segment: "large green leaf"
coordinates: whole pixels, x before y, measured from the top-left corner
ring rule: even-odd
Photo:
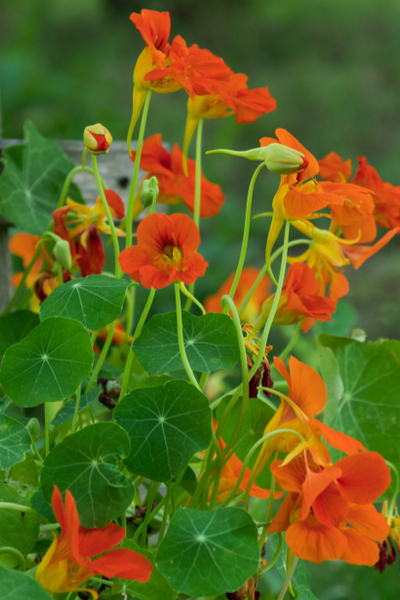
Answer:
[[[66,177],[74,165],[53,141],[47,140],[38,133],[33,123],[27,121],[24,126],[24,142],[23,146],[9,148],[3,151],[5,167],[0,179],[0,213],[23,231],[33,234],[41,235],[48,228],[52,212],[56,209],[63,185]],[[79,202],[83,202],[77,187],[73,183],[69,189],[69,196]],[[22,165],[20,160],[22,153]]]
[[[184,344],[190,365],[195,371],[202,372],[214,371],[220,369],[231,370],[239,360],[239,351],[235,327],[231,318],[226,315],[211,313],[198,318],[185,310],[182,315]],[[145,326],[140,336],[134,344],[133,348],[143,367],[148,373],[168,372],[183,369],[178,343],[176,313],[172,312],[153,316]]]
[[[51,600],[52,597],[32,578],[22,573],[1,567],[0,568],[0,585],[2,600]]]
[[[131,540],[125,538],[121,547],[130,549],[146,557],[152,563],[153,567],[150,579],[146,582],[141,582],[134,580],[121,580],[122,589],[121,592],[135,597],[141,600],[174,600],[176,595],[166,579],[160,572],[155,565],[155,558],[152,552],[138,546]]]
[[[40,323],[38,315],[26,310],[10,313],[1,317],[0,318],[0,360],[7,349],[11,346],[19,342],[35,327]]]
[[[75,319],[83,324],[86,329],[97,331],[114,321],[120,314],[129,282],[123,279],[117,279],[103,275],[91,275],[81,279],[74,279],[55,289],[42,304],[40,311],[41,322],[51,317],[58,316]]]
[[[127,431],[131,442],[131,452],[125,463],[131,472],[148,477],[156,481],[169,481],[185,467],[196,452],[206,449],[211,439],[211,413],[208,399],[191,384],[182,380],[174,380],[162,386],[135,390],[123,398],[118,404],[113,413],[115,421]]]
[[[392,461],[400,470],[400,342],[391,340],[373,343],[363,343],[346,338],[340,338],[324,334],[319,337],[319,343],[324,347],[331,348],[337,361],[343,385],[343,394],[338,403],[338,407],[330,426],[358,439],[370,450],[379,452],[386,459]]]
[[[9,348],[4,355],[0,372],[0,381],[5,392],[18,406],[27,407],[33,407],[45,402],[52,402],[61,400],[73,394],[80,383],[89,375],[93,361],[93,351],[91,346],[90,337],[86,329],[77,321],[61,317],[53,317],[43,322],[34,329],[19,343]]]
[[[70,491],[76,502],[82,525],[86,527],[103,527],[111,521],[122,514],[130,504],[134,495],[134,488],[130,480],[121,473],[119,466],[122,460],[129,455],[130,445],[126,432],[120,427],[113,423],[95,423],[67,437],[51,451],[45,460],[41,475],[41,481],[45,499],[50,502],[53,491],[53,486],[57,485],[61,492]]]
[[[24,556],[29,553],[35,544],[39,534],[40,516],[35,513],[18,511],[6,509],[0,509],[0,548],[5,546],[17,548]],[[37,469],[32,457],[28,454],[23,462],[15,465],[9,469],[0,472],[0,502],[5,502],[29,506],[31,497],[37,486]],[[9,567],[14,567],[18,562],[14,555],[7,554],[0,554],[0,564]]]
[[[166,577],[173,589],[186,594],[196,596],[212,596],[237,590],[255,573],[259,565],[260,553],[257,541],[257,531],[254,521],[246,511],[235,508],[225,508],[210,512],[181,508],[173,515],[166,535],[160,545],[156,563],[162,574]]]
[[[31,440],[30,435],[26,427],[17,421],[7,416],[0,415],[0,469],[6,469],[17,463],[22,462],[24,459],[26,452],[30,450],[31,444]]]

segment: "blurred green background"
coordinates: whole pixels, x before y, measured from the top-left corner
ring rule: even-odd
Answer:
[[[250,125],[236,125],[233,117],[204,123],[204,149],[226,147],[240,150],[258,146],[259,138],[273,135],[275,127],[287,128],[319,159],[334,150],[344,159],[351,158],[355,172],[357,155],[365,156],[385,180],[400,186],[400,0],[300,0],[180,0],[141,2],[134,0],[2,0],[0,28],[1,61],[0,65],[2,137],[21,139],[23,122],[30,118],[44,135],[56,139],[81,139],[84,126],[101,121],[116,139],[125,139],[131,113],[133,67],[144,45],[141,36],[129,19],[129,14],[145,8],[170,12],[172,24],[171,38],[178,34],[224,58],[233,71],[247,73],[250,88],[268,86],[278,103],[276,111],[262,117]],[[398,237],[357,271],[347,268],[351,291],[342,304],[330,332],[348,334],[353,326],[364,328],[370,341],[382,337],[399,337],[400,305],[399,241]],[[227,198],[219,217],[202,222],[202,253],[210,264],[208,276],[195,287],[201,298],[215,291],[235,267],[240,250],[246,190],[256,164],[229,156],[204,156],[204,175],[220,184]],[[312,568],[314,593],[321,600],[397,600],[400,596],[399,561],[382,575],[374,570],[334,563]],[[186,94],[182,91],[170,95],[153,94],[146,136],[161,132],[165,141],[182,145],[186,114]],[[263,266],[268,221],[260,219],[253,222],[247,265]],[[268,211],[280,178],[265,171],[260,177],[255,190],[254,213]],[[163,311],[173,308],[172,295],[168,289],[159,293],[159,305]],[[263,589],[262,600],[274,597],[274,590]],[[315,328],[307,337],[311,338],[322,329]],[[298,349],[304,355],[309,345]],[[283,343],[277,338],[276,347]]]

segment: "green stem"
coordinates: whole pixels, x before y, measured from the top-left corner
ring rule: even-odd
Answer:
[[[264,545],[264,541],[267,534],[272,514],[274,498],[276,483],[273,474],[271,474],[272,479],[271,482],[270,492],[266,522],[263,528],[259,541],[259,545],[260,551]],[[275,457],[276,459],[277,454],[276,452]]]
[[[104,191],[99,172],[97,163],[97,159],[96,155],[92,152],[92,158],[93,166],[96,182],[99,192],[103,207],[107,217],[108,224],[111,230],[111,234],[114,248],[115,260],[115,277],[118,278],[122,277],[122,272],[118,262],[119,252],[119,244],[114,222]]]
[[[24,557],[20,551],[12,547],[6,546],[4,546],[0,548],[0,554],[11,554],[15,556],[18,559],[19,563],[19,571],[24,572],[26,567],[26,563]],[[6,590],[3,591],[6,592]]]
[[[283,600],[292,578],[293,574],[298,562],[299,559],[296,555],[293,560],[291,566],[279,595],[277,600]]]
[[[2,314],[4,315],[8,314],[16,304],[20,296],[25,285],[26,280],[31,270],[38,259],[41,253],[40,244],[36,249],[35,253],[32,259],[26,268],[19,283],[14,295],[10,302]]]
[[[388,461],[386,461],[386,463],[393,472],[395,476],[394,492],[392,498],[391,498],[388,510],[388,517],[392,517],[394,510],[397,494],[398,496],[400,485],[400,480],[398,471],[394,464]]]
[[[198,389],[201,391],[198,383],[190,366],[186,353],[183,336],[182,312],[181,305],[179,285],[178,283],[174,283],[175,291],[176,306],[177,318],[177,329],[178,341],[181,357],[183,364],[185,370],[190,382]]]
[[[284,539],[282,533],[278,533],[279,538],[278,545],[277,549],[273,557],[264,570],[263,573],[265,573],[269,571],[273,568],[277,561],[279,557],[282,550],[283,546]]]
[[[34,509],[29,506],[12,503],[4,502],[0,502],[0,511],[1,509],[12,510],[17,512],[28,513],[26,512],[33,513],[31,512],[36,513]]]
[[[61,527],[60,526],[58,523],[52,524],[53,523],[49,524],[41,525],[39,528],[40,533],[51,531],[51,532],[56,530]]]
[[[47,457],[50,451],[50,424],[49,403],[45,401],[44,405],[45,419],[45,457]]]
[[[97,376],[101,369],[110,346],[112,342],[113,334],[114,334],[115,322],[110,324],[108,334],[104,344],[99,358],[90,378],[86,387],[85,392],[89,392],[97,378]]]
[[[200,378],[199,385],[202,391],[204,389],[205,385],[210,374],[210,372],[203,372]]]
[[[149,485],[149,487],[146,499],[147,506],[146,511],[143,522],[140,526],[136,531],[133,537],[133,542],[137,543],[142,532],[143,547],[146,543],[147,531],[147,525],[151,522],[152,518],[152,507],[154,499],[160,484],[157,482],[152,481]]]
[[[166,484],[167,486],[167,490],[166,499],[165,503],[163,516],[158,539],[158,543],[160,543],[164,536],[164,534],[167,522],[168,513],[168,509],[171,498],[172,492],[172,486],[171,482],[167,482]]]
[[[133,207],[135,198],[138,175],[140,166],[140,162],[145,129],[149,106],[152,91],[148,89],[142,112],[141,121],[134,164],[132,178],[130,188],[126,218],[126,249],[132,245],[132,223]]]
[[[301,321],[297,326],[293,336],[285,348],[279,356],[279,357],[282,361],[290,352],[295,345],[301,332],[302,325]]]
[[[251,215],[252,201],[255,183],[261,170],[265,165],[265,163],[261,163],[256,169],[250,182],[247,196],[245,220],[242,243],[238,266],[236,270],[236,274],[229,293],[229,297],[233,298],[237,288],[242,272],[246,256],[249,237],[251,220]],[[223,312],[227,314],[230,306],[226,303]]]
[[[71,427],[70,434],[73,434],[76,430],[77,421],[79,410],[81,394],[81,384],[79,384],[79,385],[76,392],[76,400],[74,413]]]
[[[60,264],[61,263],[56,262],[57,269],[58,281],[60,286],[63,285],[64,281],[63,280],[62,268]]]
[[[109,581],[98,577],[93,577],[93,575],[90,579],[90,581],[93,581],[97,583],[106,585],[110,587],[113,587],[113,581]]]
[[[154,298],[155,292],[155,288],[151,288],[145,306],[143,310],[135,331],[132,342],[129,352],[124,372],[119,401],[125,396],[132,364],[134,356],[133,345],[135,341],[139,336],[141,332],[151,307]]]
[[[36,447],[35,442],[33,439],[34,438],[31,438],[31,442],[34,453],[36,456],[39,462],[42,464],[44,463],[42,456],[39,453]]]
[[[204,119],[200,118],[198,122],[196,136],[196,160],[195,183],[194,213],[194,221],[198,228],[199,226],[200,217],[201,197],[201,184],[202,162],[202,135]]]
[[[73,177],[78,173],[84,171],[90,173],[94,175],[94,171],[92,168],[84,166],[78,166],[73,168],[67,176],[65,180],[64,185],[56,208],[60,208],[63,206],[68,193],[69,188],[71,184]],[[103,179],[101,179],[103,185],[106,187],[105,183]]]
[[[188,299],[190,299],[190,302],[194,302],[200,309],[203,315],[205,315],[206,311],[204,307],[192,294],[185,286],[183,282],[179,282],[179,288],[183,294],[187,296]],[[185,304],[185,310],[188,310],[186,309],[186,305]]]

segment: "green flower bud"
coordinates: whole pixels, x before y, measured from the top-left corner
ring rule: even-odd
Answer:
[[[217,153],[223,153],[246,158],[250,160],[264,162],[270,171],[283,175],[293,174],[301,171],[304,167],[304,154],[299,151],[283,145],[279,143],[272,143],[270,145],[241,152],[223,149],[210,151],[206,154]]]
[[[140,193],[140,200],[144,208],[152,205],[157,200],[159,193],[159,189],[157,177],[153,176],[149,179],[143,181]]]
[[[57,262],[64,268],[69,271],[72,266],[72,261],[69,243],[67,241],[60,238],[56,243],[54,247],[53,252]]]
[[[35,418],[31,418],[27,425],[26,426],[30,434],[31,438],[34,442],[39,438],[41,433],[41,429],[39,421]]]

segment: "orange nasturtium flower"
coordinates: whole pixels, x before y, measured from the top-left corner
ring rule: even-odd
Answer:
[[[194,160],[188,159],[188,176],[184,172],[182,162],[182,153],[177,143],[170,154],[162,144],[162,134],[155,134],[143,142],[140,166],[146,173],[145,179],[149,179],[153,176],[157,177],[159,188],[158,203],[169,204],[179,204],[184,202],[193,215],[194,208],[195,186],[195,176],[196,164]],[[201,179],[201,194],[200,217],[204,218],[214,216],[218,214],[224,202],[225,198],[219,185],[209,182],[202,174]],[[140,191],[135,198],[133,210],[133,220],[137,217],[143,209],[140,199]],[[132,161],[136,156],[136,151],[132,151]]]
[[[26,233],[17,233],[9,240],[9,249],[11,253],[21,258],[22,259],[24,270],[29,265],[35,254],[37,245],[40,239],[39,236]],[[34,283],[42,268],[43,255],[41,254],[36,261],[27,277],[26,281],[27,287],[33,287]],[[12,275],[12,286],[17,287],[24,273],[20,272]]]
[[[120,543],[125,536],[125,530],[111,522],[107,527],[90,529],[81,526],[74,498],[67,489],[64,509],[61,493],[55,485],[52,497],[52,506],[54,514],[62,530],[59,538],[56,537],[36,570],[36,580],[41,584],[43,588],[52,593],[61,593],[73,591],[89,591],[95,600],[99,597],[95,590],[80,587],[83,583],[93,576],[99,574],[109,578],[118,577],[145,582],[149,580],[153,566],[147,558],[129,549],[117,549],[106,552]],[[104,554],[95,560],[91,558],[100,554]]]
[[[141,221],[137,229],[137,239],[138,245],[130,247],[122,251],[119,257],[119,261],[122,271],[145,287],[159,289],[165,287],[174,282],[193,283],[198,277],[203,276],[208,264],[200,254],[196,252],[200,244],[200,235],[197,225],[186,215],[177,213],[170,216],[158,213],[149,215]]]
[[[332,321],[331,314],[336,311],[336,300],[348,291],[345,285],[345,281],[339,281],[339,289],[330,299],[324,295],[325,282],[318,281],[313,270],[305,264],[295,263],[288,269],[278,306],[273,323],[277,325],[287,325],[302,322],[302,331],[307,332],[316,322]],[[257,330],[264,326],[269,314],[274,300],[273,295],[264,302],[261,313],[255,324]]]
[[[390,471],[382,457],[375,452],[361,452],[341,459],[333,465],[321,466],[314,463],[305,453],[287,464],[279,460],[272,463],[271,469],[278,484],[289,492],[269,527],[269,533],[286,531],[286,541],[291,551],[300,558],[318,563],[327,560],[341,559],[352,564],[372,566],[379,560],[379,546],[375,543],[386,539],[390,529],[383,515],[377,512],[372,503],[384,492],[390,483]]]
[[[247,323],[254,324],[261,310],[262,305],[265,299],[268,295],[270,291],[270,283],[268,277],[263,277],[260,283],[242,314],[241,319]],[[238,286],[233,298],[236,306],[239,309],[259,274],[260,270],[253,267],[243,268],[240,278]],[[209,296],[205,299],[204,306],[207,312],[222,312],[221,301],[222,296],[229,294],[235,275],[233,272],[214,295]]]

